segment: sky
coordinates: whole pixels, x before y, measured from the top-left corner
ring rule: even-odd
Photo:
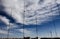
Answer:
[[[60,31],[59,32],[60,28],[60,1],[58,0],[32,0],[34,1],[30,0],[1,0],[0,3],[0,38],[8,38],[6,37],[11,38],[16,38],[29,37],[38,37],[36,36],[41,37],[60,37],[60,33],[59,35]]]

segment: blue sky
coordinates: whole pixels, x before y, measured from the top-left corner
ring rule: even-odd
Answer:
[[[41,25],[24,25],[24,28],[23,28],[23,25],[21,26],[20,25],[13,25],[11,26],[12,27],[12,26],[18,26],[16,27],[15,28],[13,27],[13,28],[9,29],[9,32],[10,34],[9,34],[9,37],[23,37],[23,32],[26,32],[24,33],[24,36],[36,37],[37,36],[37,32],[39,37],[51,37],[51,34],[52,34],[53,37],[55,37],[57,32],[57,36],[60,37],[60,34],[59,33],[60,33],[59,29],[60,30],[60,18],[56,17],[56,19],[52,21],[49,21],[49,22],[44,22],[44,23],[42,23]],[[0,34],[0,37],[7,37],[8,36],[8,31],[7,31],[8,30],[6,25],[2,25],[0,26],[0,29],[5,30],[1,32],[4,32],[3,34]],[[36,31],[36,27],[37,27],[37,31]],[[55,32],[55,28],[56,28],[56,32]],[[4,24],[2,23],[2,24]],[[19,31],[19,30],[21,30]],[[24,30],[26,30],[24,31]],[[20,32],[20,31],[22,31]],[[59,16],[60,17],[60,16]],[[56,27],[55,26],[56,26]],[[55,28],[54,27],[55,27]],[[24,29],[24,30],[23,29]],[[6,32],[6,33],[5,32]],[[52,32],[52,33],[51,33]],[[5,34],[4,34],[5,33]]]
[[[23,6],[24,4],[23,4],[23,1],[21,0],[21,3],[19,2],[20,4],[18,4],[18,0],[16,4],[17,4],[17,6],[14,5],[13,4],[15,4],[15,1],[14,0],[11,2],[11,0],[7,2],[7,1],[4,1],[2,0],[2,3],[7,6],[4,6],[5,7],[5,9],[2,8],[3,10],[0,9],[0,38],[7,38],[7,37],[13,38],[14,37],[14,38],[20,38],[24,36],[24,37],[28,37],[29,36],[29,37],[37,37],[38,36],[38,37],[60,37],[60,31],[59,30],[60,30],[60,11],[59,10],[60,10],[60,4],[59,4],[59,1],[57,5],[54,1],[51,3],[52,5],[51,7],[50,4],[49,4],[49,6],[47,6],[48,4],[45,3],[50,3],[46,0],[46,2],[44,2],[45,4],[42,3],[44,5],[39,5],[37,4],[38,0],[37,1],[34,1],[34,3],[28,7],[26,9],[25,13],[21,11],[23,11]],[[8,8],[7,5],[12,8]],[[8,3],[7,5],[3,3]],[[45,5],[48,7],[45,7]],[[11,10],[12,10],[12,13],[11,13]],[[23,16],[25,14],[26,16]],[[12,5],[11,3],[13,3]],[[11,5],[9,6],[9,4]],[[19,5],[21,6],[19,7]],[[31,1],[29,2],[30,3]],[[20,8],[20,9],[17,8]],[[34,6],[36,6],[34,7]],[[20,10],[20,9],[22,9]],[[26,17],[24,18],[24,17]],[[51,2],[51,1],[50,1]],[[1,5],[0,5],[1,6]],[[43,7],[44,6],[44,7]],[[20,7],[21,7],[21,8]],[[25,9],[24,9],[25,10]],[[23,21],[24,20],[24,21]],[[24,22],[24,23],[23,23]]]

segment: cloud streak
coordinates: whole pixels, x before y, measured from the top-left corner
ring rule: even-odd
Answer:
[[[7,25],[9,25],[9,21],[6,17],[2,16],[0,16],[0,20],[6,24]]]
[[[16,23],[22,23],[23,24],[23,21],[25,25],[29,25],[29,24],[36,24],[36,21],[37,21],[37,24],[41,24],[42,22],[49,20],[51,18],[52,19],[55,16],[59,15],[59,13],[56,13],[60,11],[57,11],[58,10],[57,4],[56,4],[55,0],[52,1],[52,0],[50,0],[48,1],[48,0],[45,0],[42,5],[41,5],[38,4],[39,0],[35,1],[30,0],[31,3],[33,3],[27,7],[25,8],[25,5],[28,5],[27,3],[30,2],[26,0],[26,2],[25,2],[26,4],[24,5],[24,1],[22,0],[19,1],[18,0],[13,0],[13,1],[12,0],[8,0],[8,3],[7,0],[4,0],[4,1],[2,0],[2,3],[5,8],[5,10],[7,12],[8,15],[12,16],[16,20]],[[54,9],[53,7],[55,7]],[[25,10],[25,12],[23,12]],[[52,16],[52,14],[54,15]],[[13,3],[11,4],[11,3]],[[24,16],[24,15],[26,15]],[[11,1],[12,1],[12,2]],[[56,6],[56,7],[55,7]],[[24,9],[25,8],[25,9]],[[52,8],[52,9],[51,8]],[[37,19],[37,20],[36,20]],[[51,21],[51,20],[50,21]]]
[[[7,32],[9,31],[5,30],[0,29],[0,34],[8,35],[9,34],[14,34],[9,32],[9,33]]]
[[[20,32],[25,34],[24,35],[24,36],[28,36],[32,35],[33,37],[32,33],[33,35],[32,31],[30,31],[26,29],[18,29],[16,30]]]
[[[0,16],[0,20],[2,21],[7,25],[9,25],[10,22],[10,26],[7,26],[7,29],[12,29],[17,27],[18,28],[18,26],[22,26],[21,25],[17,25],[17,23],[21,23],[21,24],[28,25],[32,24],[33,25],[37,25],[35,24],[39,25],[45,22],[51,21],[55,19],[54,17],[59,15],[59,11],[58,8],[59,8],[56,3],[55,0],[51,1],[53,0],[46,0],[42,2],[44,3],[38,4],[38,1],[40,0],[35,1],[37,0],[32,0],[34,1],[31,0],[27,1],[29,0],[24,0],[26,1],[24,6],[24,1],[22,0],[2,0],[2,3],[5,8],[4,10],[6,13],[7,14],[14,18],[16,22],[16,23],[11,23],[9,19],[6,19],[8,18],[4,16]],[[24,30],[24,34],[29,35],[33,34],[31,33],[33,32],[26,29],[16,29],[18,30],[16,31],[18,31],[22,33],[23,33],[23,30]],[[8,34],[8,31],[2,30],[0,30],[0,34]],[[59,0],[57,1],[58,5],[60,2],[58,2]],[[25,6],[28,5],[28,7]],[[9,33],[11,34],[10,31]],[[30,2],[30,6],[29,4]],[[25,11],[24,12],[24,10],[25,10]],[[25,16],[24,17],[24,15],[25,15]],[[53,18],[53,19],[52,20],[52,18]],[[24,23],[23,24],[23,22],[24,22]]]

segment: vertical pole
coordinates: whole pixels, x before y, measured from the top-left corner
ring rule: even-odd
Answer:
[[[37,15],[36,18],[36,33],[38,39],[38,31],[37,20]]]
[[[24,26],[25,14],[25,7],[24,7],[23,16],[23,39],[24,39]],[[24,1],[24,6],[25,6],[25,0]]]
[[[50,31],[51,39],[52,37],[52,31]]]
[[[53,25],[55,29],[55,34],[57,38],[57,34],[55,22],[53,20]],[[57,5],[56,0],[55,1],[55,2]],[[52,15],[53,17],[53,12]],[[52,9],[51,8],[51,10],[52,10]],[[52,17],[52,19],[53,19],[53,18]]]
[[[53,20],[54,24],[55,32],[57,38],[57,34],[55,22]],[[56,4],[58,3],[56,1],[58,0],[55,0]],[[58,6],[57,5],[57,7],[58,7]],[[59,12],[59,11],[58,10],[58,12]]]

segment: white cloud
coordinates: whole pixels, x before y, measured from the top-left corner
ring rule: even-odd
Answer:
[[[15,28],[19,25],[17,25],[13,23],[8,22],[11,21],[4,16],[0,16],[0,21],[4,22],[7,26],[6,25],[7,29]]]
[[[40,24],[46,21],[46,22],[49,21],[53,20],[54,16],[60,15],[59,14],[58,7],[55,7],[56,6],[57,6],[54,0],[52,1],[53,0],[48,1],[50,0],[45,0],[44,4],[40,5],[36,4],[38,5],[32,4],[31,7],[26,8],[26,12],[25,15],[26,15],[24,23],[28,25],[29,24],[36,24],[36,21],[37,21],[37,24]],[[46,5],[45,3],[46,1]],[[53,8],[54,6],[55,8]],[[47,7],[46,8],[46,6],[47,6]],[[31,16],[31,17],[30,18],[30,16]],[[37,19],[37,20],[36,20],[36,19]]]
[[[60,0],[56,0],[58,4],[60,4]]]
[[[32,32],[26,29],[16,29],[22,33],[28,34],[32,34],[30,33]]]
[[[26,36],[31,36],[32,35],[33,37],[34,33],[31,31],[26,29],[17,29],[17,31],[19,31],[19,32],[24,33],[25,38]],[[33,34],[33,35],[32,34]]]
[[[4,30],[0,30],[0,34],[8,34],[8,32]]]
[[[22,0],[16,0],[18,1],[14,0],[2,0],[3,4],[4,8],[5,6],[5,11],[6,11],[8,15],[12,16],[16,21],[16,22],[20,23],[24,23],[23,22],[22,14],[24,13],[22,13],[24,9],[23,5],[24,7],[24,1]]]
[[[0,29],[0,34],[6,34],[7,35],[8,34],[13,34],[9,32],[9,33],[7,32],[9,31]]]
[[[12,35],[14,34],[8,31],[9,30],[4,30],[0,29],[0,34],[5,34],[6,35],[10,34]]]
[[[2,16],[0,16],[0,20],[2,21],[7,25],[9,25],[9,21],[6,17]]]
[[[56,9],[59,9],[57,7],[56,8],[53,8],[53,10],[56,10],[56,11],[50,12],[52,7],[58,6],[56,4],[55,0],[52,1],[52,0],[45,0],[42,4],[42,5],[38,5],[38,2],[39,0],[34,0],[32,1],[32,0],[29,0],[31,2],[33,2],[30,6],[25,8],[25,13],[23,12],[24,11],[24,1],[23,0],[2,0],[2,2],[5,8],[5,10],[7,12],[8,15],[12,16],[16,20],[16,23],[22,23],[23,24],[23,20],[24,20],[24,23],[25,25],[29,25],[29,24],[36,24],[36,18],[37,18],[37,24],[40,24],[40,23],[50,20],[51,21],[51,20],[54,16],[58,15],[59,13],[56,13],[57,11]],[[23,14],[25,14],[26,15],[25,18],[23,18]],[[47,8],[46,6],[48,6]],[[52,14],[54,15],[52,16]],[[45,7],[45,8],[42,8]],[[51,5],[53,5],[51,6]],[[25,0],[26,1],[26,0]],[[39,10],[38,9],[39,9]],[[37,10],[38,10],[38,11]],[[31,17],[30,17],[31,16]],[[50,19],[51,18],[51,19]]]

